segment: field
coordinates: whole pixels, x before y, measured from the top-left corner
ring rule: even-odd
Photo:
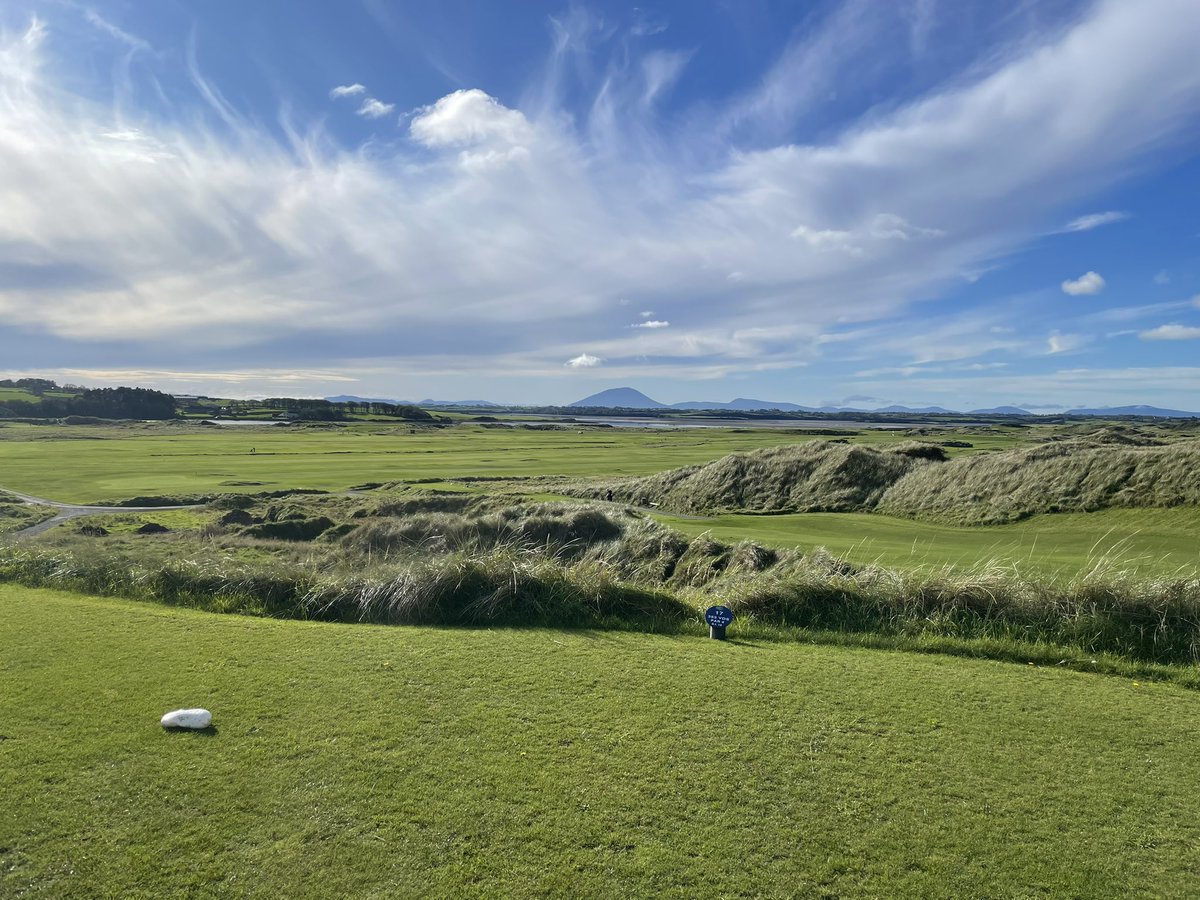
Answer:
[[[582,631],[401,629],[247,619],[0,585],[0,896],[62,898],[108,896],[712,896],[1194,896],[1200,889],[1200,830],[1191,807],[1200,783],[1200,694],[1180,688],[1033,666],[799,644]],[[164,734],[156,719],[180,705],[207,705],[216,715],[212,734]]]
[[[704,462],[735,451],[796,441],[796,436],[760,430],[746,433],[649,432],[593,430],[584,434],[470,427],[439,430],[383,425],[361,425],[342,429],[216,428],[146,425],[139,429],[66,429],[66,439],[41,426],[0,428],[0,457],[4,486],[69,502],[88,502],[129,496],[307,488],[342,490],[367,482],[468,477],[505,479],[556,476],[641,474],[692,462]]]
[[[1134,509],[1104,510],[1091,513],[1043,515],[1012,525],[965,527],[857,513],[812,513],[769,516],[723,515],[698,521],[659,513],[654,517],[675,529],[688,534],[711,533],[715,538],[731,542],[748,539],[779,547],[824,547],[837,556],[856,563],[901,568],[953,566],[965,569],[996,563],[1042,574],[1072,574],[1098,567],[1127,570],[1146,575],[1200,572],[1200,511],[1192,506],[1169,509]]]
[[[68,502],[92,503],[141,496],[190,496],[302,488],[341,491],[367,484],[411,482],[415,489],[477,493],[517,491],[534,498],[555,499],[564,480],[642,475],[755,449],[818,440],[820,436],[791,429],[574,429],[554,431],[488,428],[468,424],[442,429],[362,423],[343,428],[209,428],[169,424],[87,427],[9,425],[0,429],[0,486]],[[1041,516],[1011,525],[963,528],[947,524],[854,513],[812,513],[765,516],[732,514],[694,519],[659,514],[660,520],[689,535],[708,531],[721,540],[750,539],[776,547],[823,547],[854,562],[907,568],[948,565],[967,568],[994,562],[1040,573],[1078,573],[1103,561],[1107,567],[1163,575],[1200,569],[1200,549],[1194,539],[1200,519],[1195,507],[1150,510],[1132,509]],[[1079,430],[1079,426],[1030,428],[947,429],[924,439],[973,445],[947,449],[951,457],[1000,450]],[[867,446],[888,447],[913,438],[901,431],[863,430],[841,439]]]

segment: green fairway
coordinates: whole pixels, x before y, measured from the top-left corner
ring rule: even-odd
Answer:
[[[553,432],[461,426],[440,430],[364,425],[334,429],[294,429],[150,425],[125,428],[49,428],[38,426],[0,428],[0,486],[68,502],[86,502],[134,496],[265,490],[301,487],[339,490],[366,482],[439,478],[515,478],[552,476],[605,477],[653,473],[675,466],[706,462],[734,452],[817,439],[779,429],[736,430],[710,429],[658,431],[646,429],[594,429]]]
[[[13,897],[186,896],[791,896],[795,895],[1189,897],[1200,891],[1200,829],[1192,810],[1200,782],[1200,694],[1171,686],[1008,664],[843,648],[607,633],[389,628],[246,619],[2,586],[0,601],[0,895]],[[194,704],[214,710],[215,734],[163,733],[156,721],[168,709]]]
[[[748,539],[774,546],[807,548],[823,546],[836,555],[858,563],[905,569],[923,566],[951,566],[970,568],[993,563],[1046,574],[1075,574],[1094,567],[1128,570],[1145,575],[1168,575],[1200,572],[1200,508],[1182,507],[1169,509],[1112,509],[1090,513],[1045,515],[1015,525],[966,527],[892,518],[875,514],[839,513],[813,513],[770,516],[724,515],[705,520],[691,520],[655,512],[655,518],[688,535],[709,532],[719,539],[729,541]]]

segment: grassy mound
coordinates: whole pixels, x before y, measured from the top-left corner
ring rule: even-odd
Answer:
[[[898,517],[927,519],[967,525],[1005,524],[1043,513],[1094,511],[1111,507],[1146,508],[1200,504],[1200,442],[1192,440],[1166,444],[1127,429],[1107,428],[1082,437],[1000,452],[977,454],[948,460],[940,446],[911,442],[884,451],[834,442],[816,442],[731,455],[705,465],[690,466],[616,483],[598,483],[575,490],[581,495],[599,498],[611,491],[614,500],[681,513],[877,512]]]
[[[913,471],[888,489],[876,507],[879,512],[899,516],[936,519],[963,524],[1000,524],[1016,521],[1041,513],[1093,511],[1113,507],[1165,507],[1200,504],[1200,441],[1181,442],[1163,446],[1141,446],[1129,443],[1127,436],[1118,432],[1116,438],[1102,443],[1094,440],[1064,441],[1031,448],[962,458]]]
[[[615,500],[641,506],[655,504],[663,508],[685,513],[705,513],[715,511],[799,512],[856,511],[873,508],[887,489],[909,473],[933,463],[916,445],[906,445],[887,451],[833,442],[816,441],[801,444],[730,455],[705,465],[685,467],[642,478],[583,489],[581,493],[595,498],[605,497],[610,489]],[[934,455],[945,452],[934,446]]]
[[[1200,694],[1165,685],[1085,676],[1059,669],[823,646],[618,633],[377,628],[232,618],[0,586],[0,896],[65,899],[98,897],[640,896],[936,896],[1189,897],[1200,893],[1197,743]],[[207,734],[165,734],[157,720],[168,709],[196,705],[212,709],[215,729]]]
[[[5,501],[5,494],[0,494],[0,534],[22,530],[54,516],[56,511],[52,508]]]

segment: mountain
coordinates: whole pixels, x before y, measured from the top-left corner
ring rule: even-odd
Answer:
[[[729,409],[753,411],[758,410],[802,411],[811,412],[812,408],[788,402],[776,401],[764,401],[755,399],[737,398],[724,406]]]
[[[812,412],[813,408],[782,401],[766,401],[744,398],[738,398],[728,402],[708,401],[688,401],[672,404],[670,408],[684,410],[723,410],[758,411],[769,410],[792,411],[801,411]]]
[[[1200,413],[1175,410],[1143,405],[1128,406],[1107,408],[1085,408],[1068,410],[1064,415],[1090,416],[1143,416],[1169,418],[1191,418],[1200,417]]]
[[[873,410],[871,412],[880,413],[896,413],[919,414],[957,414],[957,412],[940,407],[935,406],[918,408],[912,408],[899,405],[893,405]]]
[[[1019,407],[1011,406],[1001,406],[987,409],[975,409],[968,412],[972,415],[1003,415],[1026,416],[1034,415],[1032,413]]]
[[[472,407],[496,407],[500,405],[490,401],[480,400],[446,400],[425,399],[418,401],[417,406],[428,406],[451,407],[457,406]]]
[[[637,390],[627,387],[622,387],[603,391],[589,396],[569,405],[575,407],[597,407],[639,409],[661,409],[668,408],[666,405],[654,400]]]

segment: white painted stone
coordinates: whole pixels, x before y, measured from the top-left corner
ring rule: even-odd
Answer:
[[[165,728],[176,728],[203,729],[210,726],[212,719],[212,713],[205,709],[198,708],[194,709],[180,709],[169,712],[161,718],[161,725]]]

